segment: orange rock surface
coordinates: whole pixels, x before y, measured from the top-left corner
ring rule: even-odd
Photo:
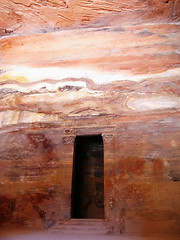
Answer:
[[[179,202],[180,193],[179,189],[180,169],[180,62],[179,51],[180,47],[179,0],[152,1],[80,0],[48,0],[44,1],[38,0],[0,0],[0,167],[0,227],[21,226],[41,228],[50,228],[59,221],[67,221],[71,216],[71,190],[74,147],[75,136],[102,134],[104,146],[104,203],[106,220],[114,227],[114,231],[150,233],[170,233],[179,234],[180,207]]]

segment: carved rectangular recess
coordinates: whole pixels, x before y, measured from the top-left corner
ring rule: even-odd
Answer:
[[[104,219],[104,157],[103,140],[101,135],[87,135],[85,136],[77,136],[74,145],[74,161],[73,166],[72,189],[72,193],[71,214],[72,218],[83,218]]]

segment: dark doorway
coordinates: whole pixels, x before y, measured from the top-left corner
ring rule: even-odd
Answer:
[[[104,155],[103,140],[101,135],[92,135],[90,136],[77,136],[75,141],[74,152],[73,176],[72,183],[72,197],[71,210],[72,210],[71,214],[72,218],[93,218],[104,219]]]

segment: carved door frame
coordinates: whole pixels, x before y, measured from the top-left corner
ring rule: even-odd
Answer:
[[[114,126],[108,126],[106,127],[100,128],[90,127],[65,129],[64,128],[62,137],[63,143],[68,145],[68,148],[70,152],[68,154],[68,161],[70,161],[71,172],[70,175],[71,181],[70,194],[72,190],[71,188],[72,186],[73,169],[74,149],[74,144],[76,136],[95,135],[102,135],[104,147],[104,216],[105,220],[109,221],[113,221],[114,219],[114,210],[113,212],[114,204],[114,194],[115,196],[114,189],[114,182],[115,174],[114,176],[115,168],[115,141]],[[69,206],[69,214],[71,217],[71,201],[70,199]]]

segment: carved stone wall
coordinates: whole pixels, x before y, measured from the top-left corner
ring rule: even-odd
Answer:
[[[0,0],[0,165],[0,227],[23,226],[42,228],[49,228],[60,220],[65,221],[71,217],[71,194],[74,141],[76,136],[102,134],[104,146],[104,164],[105,217],[118,232],[167,233],[179,233],[180,207],[179,203],[180,155],[180,98],[180,61],[179,57],[180,39],[180,28],[179,19],[180,5],[178,0],[159,1],[115,0],[93,0],[89,1],[79,0],[46,0]]]
[[[179,152],[179,146],[177,130],[178,126],[177,116],[169,117],[156,116],[156,119],[147,116],[135,121],[131,119],[127,122],[122,119],[111,119],[111,124],[117,127],[111,128],[83,128],[83,120],[79,120],[80,129],[76,128],[76,133],[86,135],[102,132],[104,147],[104,191],[105,217],[114,227],[114,231],[129,232],[145,232],[178,233],[179,205],[179,194],[178,190],[179,173],[177,167]],[[1,161],[0,180],[1,184],[0,186],[1,192],[0,199],[1,213],[0,217],[1,227],[6,226],[15,225],[41,228],[42,227],[49,228],[59,220],[65,221],[71,217],[71,192],[73,159],[74,143],[75,135],[71,135],[72,131],[61,129],[56,125],[49,128],[33,128],[27,127],[23,129],[12,129],[1,132],[0,144],[1,148],[0,155]],[[106,118],[101,119],[95,118],[96,122],[102,121],[106,122]]]

